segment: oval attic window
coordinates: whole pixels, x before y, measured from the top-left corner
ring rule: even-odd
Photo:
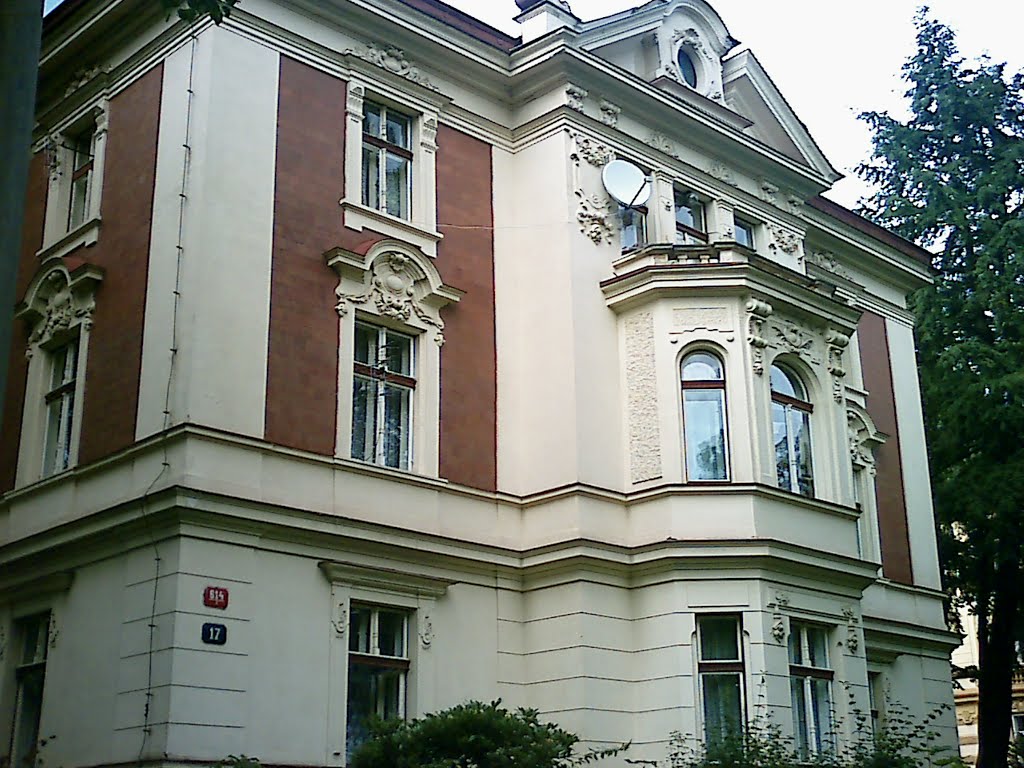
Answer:
[[[678,53],[677,59],[679,68],[684,81],[688,85],[692,88],[697,88],[697,75],[695,66],[691,57],[686,50],[681,48]]]

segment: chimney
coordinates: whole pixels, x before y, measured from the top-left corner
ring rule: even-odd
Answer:
[[[528,43],[550,32],[563,28],[574,29],[581,20],[574,15],[567,0],[515,0],[521,12],[515,19],[520,25],[523,43]]]

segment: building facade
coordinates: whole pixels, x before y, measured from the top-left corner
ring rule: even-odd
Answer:
[[[536,708],[594,745],[632,741],[629,758],[661,759],[673,730],[699,740],[739,721],[770,717],[807,753],[850,739],[859,713],[883,721],[893,701],[919,716],[953,702],[948,655],[956,641],[944,624],[908,293],[929,281],[927,254],[820,196],[839,178],[759,63],[704,0],[657,0],[608,18],[582,23],[565,2],[524,2],[515,40],[436,0],[244,0],[224,25],[187,25],[125,0],[69,0],[45,21],[38,113],[0,457],[0,745],[14,765],[180,764],[244,753],[271,765],[343,766],[371,714],[413,717],[474,698]],[[615,202],[639,168],[638,198]],[[957,741],[950,710],[938,720],[949,745]]]

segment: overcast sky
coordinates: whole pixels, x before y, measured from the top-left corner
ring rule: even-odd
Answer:
[[[836,185],[830,197],[852,207],[867,189],[854,177],[853,168],[869,156],[870,144],[867,128],[855,118],[862,110],[900,111],[905,86],[899,79],[901,66],[914,49],[913,17],[921,2],[909,0],[710,0],[735,38],[754,52],[835,167],[849,177]],[[1012,71],[1024,69],[1024,45],[1020,44],[1024,25],[1024,0],[929,0],[932,15],[957,30],[961,51],[972,57],[987,52],[994,60],[1008,62]],[[519,12],[513,0],[447,0],[451,4],[511,34],[519,34],[513,18]],[[569,0],[575,13],[586,21],[638,5],[641,0]],[[46,9],[54,8],[61,0],[46,0]]]

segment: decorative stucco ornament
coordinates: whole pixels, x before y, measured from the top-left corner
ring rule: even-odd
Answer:
[[[614,236],[614,229],[611,222],[611,213],[608,202],[597,195],[588,196],[581,190],[577,190],[576,194],[580,199],[580,203],[577,213],[577,220],[580,226],[581,232],[596,244],[600,244],[604,242],[611,243]]]
[[[657,401],[657,369],[655,355],[654,316],[649,312],[641,312],[629,318],[625,325],[626,369],[628,404],[631,480],[635,484],[657,479],[662,476],[662,466],[660,420]]]
[[[775,334],[775,342],[785,350],[800,355],[805,355],[810,353],[814,341],[813,336],[800,326],[791,320],[784,320],[772,327]]]
[[[64,93],[65,98],[71,95],[87,84],[104,71],[102,67],[97,66],[85,67],[77,69],[73,74]]]
[[[651,147],[668,155],[679,160],[679,154],[674,143],[663,134],[659,132],[655,132],[651,134],[648,142]]]
[[[600,115],[600,119],[602,123],[610,127],[616,127],[621,111],[620,107],[604,99],[599,102]]]
[[[372,301],[379,315],[407,323],[413,315],[424,323],[436,329],[435,341],[439,346],[444,344],[444,323],[439,317],[435,319],[421,307],[416,298],[416,284],[422,277],[412,260],[401,253],[389,251],[377,257],[372,266],[372,276],[369,290],[361,294],[347,294],[339,291],[336,309],[342,317],[348,313],[348,304],[361,305]]]
[[[581,87],[572,84],[568,84],[565,90],[567,101],[566,103],[569,108],[580,112],[584,112],[584,103],[590,93]]]
[[[336,605],[330,623],[337,637],[342,638],[346,635],[348,627],[349,613],[347,604],[345,600],[339,600]]]
[[[845,398],[845,386],[843,380],[846,375],[843,355],[850,342],[849,337],[831,328],[826,334],[825,338],[828,356],[827,361],[828,370],[832,377],[833,393],[834,398],[837,403],[842,403]]]
[[[575,132],[570,134],[575,144],[575,150],[571,156],[572,161],[577,162],[582,159],[591,165],[598,167],[602,167],[615,158],[615,153],[612,148],[590,137]]]
[[[417,67],[408,60],[403,50],[391,45],[380,45],[368,42],[364,48],[349,48],[342,51],[342,55],[349,55],[354,56],[432,91],[439,92],[439,88]]]
[[[764,350],[768,345],[768,341],[765,337],[764,330],[765,322],[773,312],[771,305],[759,299],[752,298],[747,301],[745,308],[748,314],[747,333],[748,342],[751,346],[752,356],[752,368],[755,374],[764,375]]]
[[[781,592],[777,592],[775,602],[775,611],[773,615],[773,622],[770,630],[773,637],[778,644],[783,645],[786,643],[787,633],[787,629],[785,617],[783,613],[788,606],[790,601],[788,595]]]
[[[776,225],[772,224],[768,228],[772,238],[770,248],[774,250],[779,250],[791,256],[798,254],[802,241],[802,237],[800,233],[785,229]]]
[[[723,163],[716,163],[709,168],[708,173],[713,177],[733,187],[739,187],[738,183],[731,169]]]
[[[825,271],[845,279],[850,279],[850,274],[840,262],[835,254],[827,251],[810,251],[806,256],[807,263],[815,266]]]
[[[435,638],[435,635],[431,616],[428,614],[423,617],[419,636],[421,644],[424,649],[430,649]]]
[[[79,324],[86,329],[91,328],[95,304],[93,296],[91,292],[76,296],[71,289],[66,271],[54,270],[45,279],[38,295],[43,305],[41,316],[35,323],[29,338],[29,353],[36,345],[48,343],[54,336],[70,329],[72,325]]]

